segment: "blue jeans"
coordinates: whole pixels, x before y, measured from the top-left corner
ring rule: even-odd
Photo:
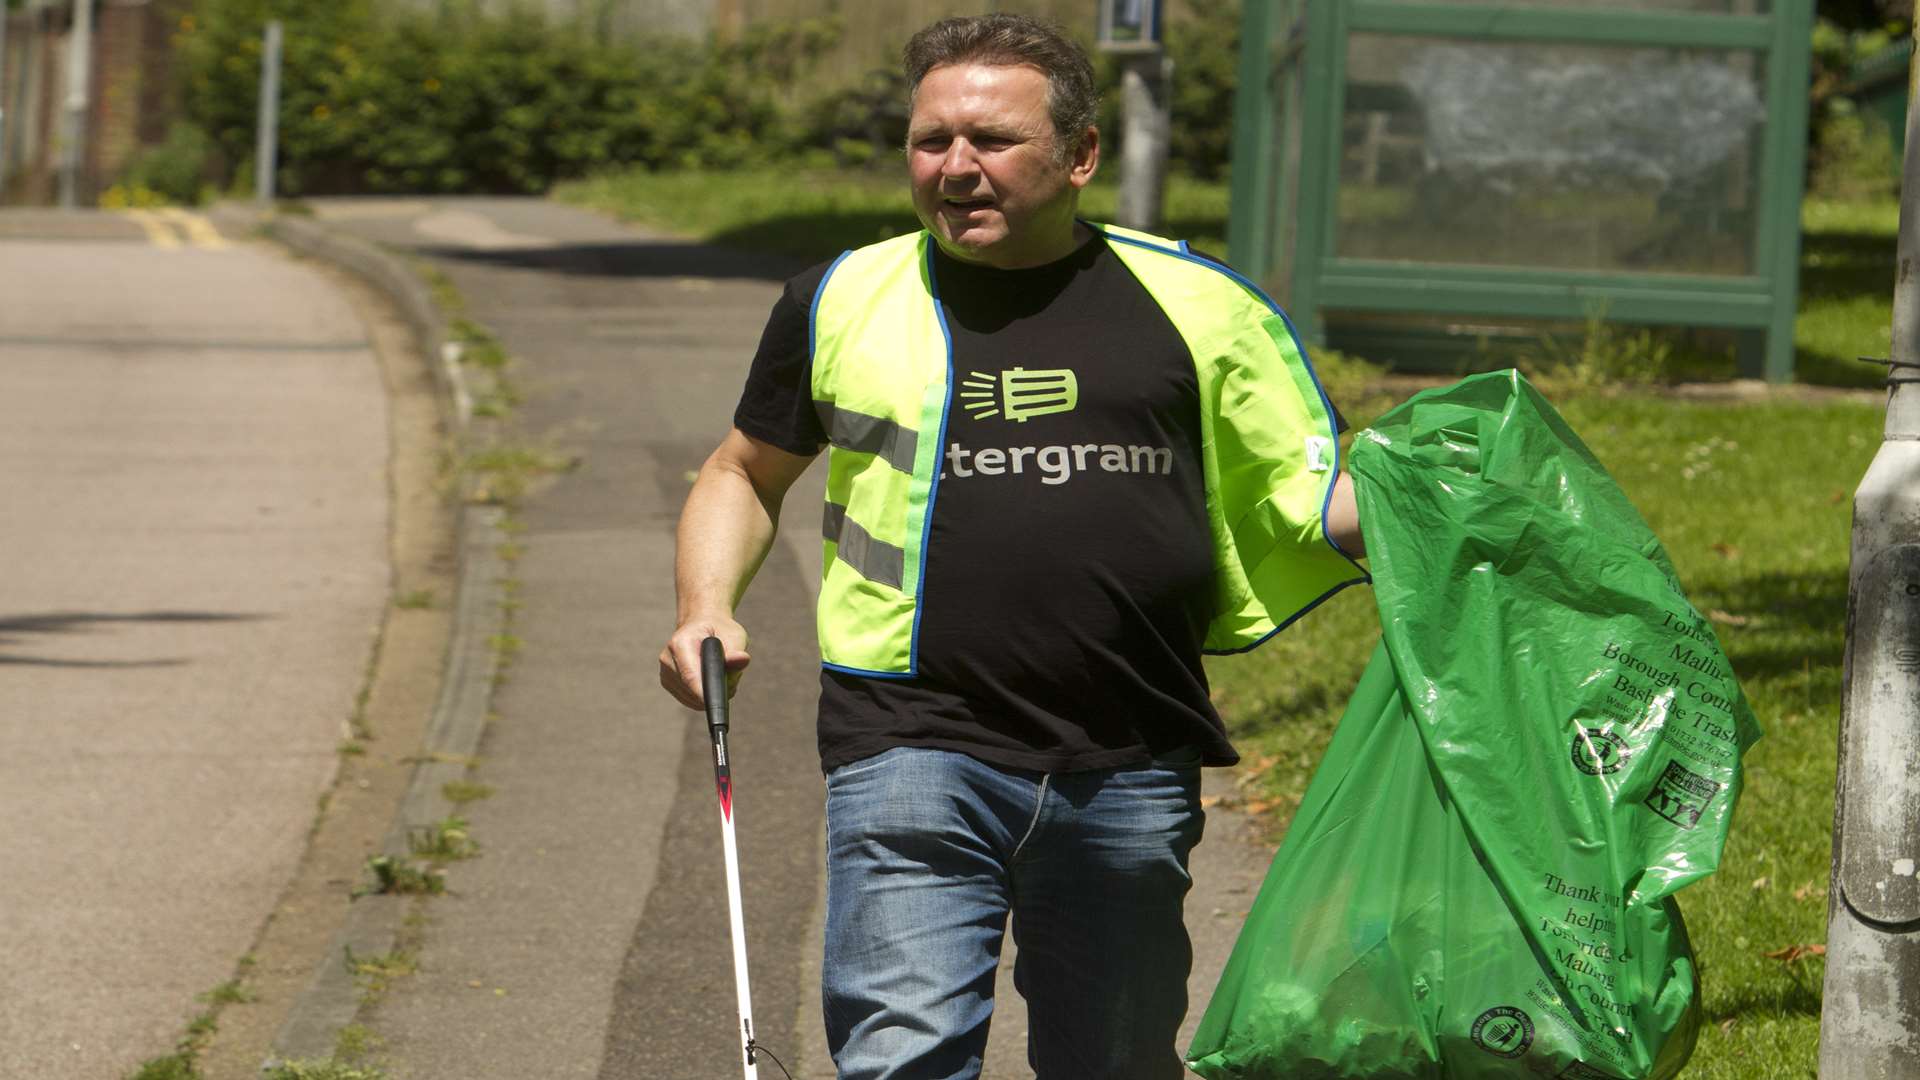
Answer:
[[[1198,754],[1147,766],[1050,774],[994,767],[958,753],[902,747],[837,768],[827,775],[828,891],[823,1000],[828,1042],[842,1080],[938,1080],[979,1077],[993,1005],[994,976],[1009,912],[1016,944],[1015,985],[1029,1005],[1029,1061],[1040,1080],[1161,1080],[1185,1075],[1174,1043],[1184,1014],[1191,952],[1181,910],[1190,884],[1186,858],[1202,834]]]

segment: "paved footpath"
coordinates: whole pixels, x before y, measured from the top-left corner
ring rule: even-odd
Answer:
[[[360,320],[329,281],[268,246],[222,240],[202,218],[0,212],[0,547],[8,561],[0,583],[0,957],[0,1076],[53,1080],[114,1079],[174,1046],[205,992],[233,977],[303,853],[319,796],[328,789],[388,595],[387,399]]]
[[[654,656],[672,622],[672,527],[692,474],[726,428],[762,323],[782,280],[800,266],[691,245],[535,199],[317,200],[319,223],[430,261],[516,359],[517,437],[577,459],[579,465],[524,500],[514,632],[522,644],[497,694],[477,776],[495,792],[466,811],[483,856],[450,867],[450,896],[431,900],[416,972],[363,1015],[397,1076],[417,1078],[712,1078],[738,1072],[718,826],[703,724],[657,690]],[[741,614],[754,637],[755,662],[734,703],[734,766],[757,1034],[797,1078],[832,1076],[819,1031],[818,981],[823,793],[811,717],[818,676],[811,610],[818,579],[818,466],[788,498],[781,541],[760,572]],[[1190,1032],[1270,857],[1234,812],[1215,809],[1197,859],[1190,913],[1197,953]],[[1024,1012],[1004,971],[987,1076],[1024,1077]]]

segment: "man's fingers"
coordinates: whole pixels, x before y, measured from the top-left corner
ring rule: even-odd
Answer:
[[[663,688],[682,705],[695,710],[703,708],[703,704],[697,694],[697,686],[690,689],[681,673],[678,662],[671,647],[663,650],[659,659],[660,669],[660,681]]]

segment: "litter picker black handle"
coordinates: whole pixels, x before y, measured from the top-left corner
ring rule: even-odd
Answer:
[[[720,732],[726,732],[729,721],[727,683],[724,646],[716,636],[709,636],[703,640],[701,647],[702,684],[707,718],[710,729]]]

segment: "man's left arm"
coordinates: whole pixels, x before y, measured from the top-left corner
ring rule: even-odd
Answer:
[[[1365,549],[1357,503],[1350,474],[1343,472],[1337,476],[1332,494],[1325,512],[1325,523],[1328,534],[1340,548],[1353,558],[1365,558]]]

